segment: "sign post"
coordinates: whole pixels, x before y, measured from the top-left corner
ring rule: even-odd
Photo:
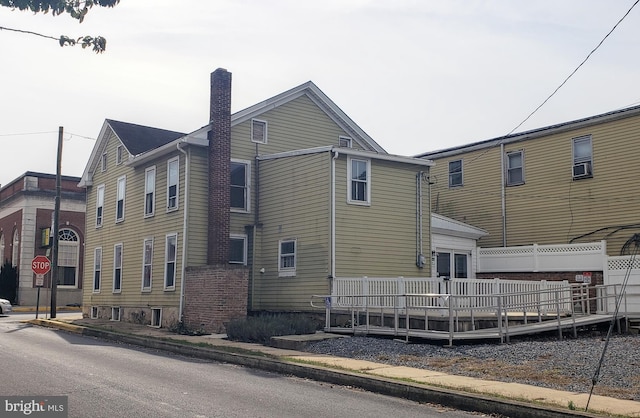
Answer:
[[[51,268],[51,264],[49,259],[45,256],[40,255],[35,257],[32,261],[32,270],[36,275],[36,280],[35,284],[38,289],[37,292],[36,317],[38,320],[39,306],[40,294],[40,290],[44,285],[44,275],[49,272]]]

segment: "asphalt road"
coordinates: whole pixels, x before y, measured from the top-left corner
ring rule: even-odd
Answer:
[[[53,330],[34,327],[19,322],[25,315],[0,316],[0,395],[65,395],[69,397],[69,417],[280,417],[406,417],[472,417],[477,415],[370,393],[351,388],[327,384],[224,364],[178,356]]]

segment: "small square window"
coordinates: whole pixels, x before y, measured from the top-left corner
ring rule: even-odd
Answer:
[[[346,148],[352,148],[352,138],[348,137],[341,136],[340,138],[339,136],[339,147]]]

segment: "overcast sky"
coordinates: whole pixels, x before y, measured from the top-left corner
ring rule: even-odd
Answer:
[[[0,26],[59,36],[101,35],[107,38],[107,51],[101,56],[77,46],[60,48],[55,40],[0,29],[0,184],[4,185],[30,170],[55,174],[58,126],[65,128],[62,174],[80,177],[105,118],[189,133],[208,123],[209,75],[220,66],[233,73],[232,112],[239,111],[288,89],[311,80],[379,144],[392,154],[411,155],[506,135],[528,116],[578,65],[633,5],[636,0],[319,0],[123,0],[113,9],[92,9],[82,24],[66,16],[36,15],[0,7]],[[634,9],[592,57],[550,101],[517,131],[532,129],[627,107],[640,102],[639,73],[640,5]]]

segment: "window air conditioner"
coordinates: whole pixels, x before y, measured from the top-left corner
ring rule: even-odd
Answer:
[[[591,168],[590,163],[581,163],[577,164],[573,164],[573,177],[575,178],[579,178],[586,177],[591,175]]]

